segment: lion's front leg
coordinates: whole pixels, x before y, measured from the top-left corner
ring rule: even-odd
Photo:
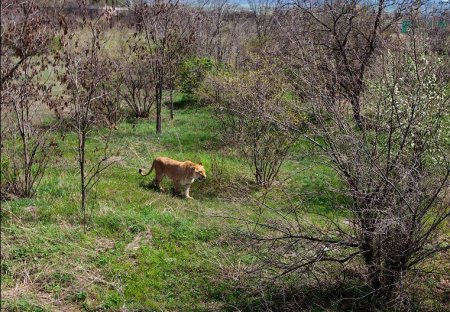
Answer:
[[[187,184],[185,187],[185,191],[184,193],[185,197],[189,199],[193,199],[194,198],[189,195],[190,189],[191,184]]]

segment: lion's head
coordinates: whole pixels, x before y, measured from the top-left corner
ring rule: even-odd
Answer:
[[[204,168],[202,164],[203,163],[198,163],[200,164],[195,164],[194,169],[194,178],[199,179],[197,180],[202,180],[206,178],[206,173]]]

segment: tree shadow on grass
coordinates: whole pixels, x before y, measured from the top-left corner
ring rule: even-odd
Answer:
[[[178,198],[185,198],[180,192],[176,192],[174,186],[165,187],[163,190],[161,190],[157,187],[156,186],[152,180],[150,183],[143,182],[145,181],[140,181],[139,184],[140,187],[146,190],[150,190],[155,192],[158,193],[170,195],[170,196]]]
[[[63,116],[58,119],[53,119],[55,118],[45,120],[36,126],[40,129],[44,131],[48,131],[50,130],[62,134],[75,131],[76,129],[74,124],[71,118],[67,116]]]
[[[260,189],[259,188],[254,181],[246,177],[238,177],[208,178],[203,181],[195,181],[191,189],[191,191],[197,194],[196,198],[201,199],[217,199],[234,202],[247,202],[253,193]]]
[[[369,295],[371,292],[370,288],[360,281],[353,283],[349,282],[348,284],[336,283],[331,285],[311,286],[296,286],[290,287],[277,285],[269,286],[264,286],[264,290],[258,287],[251,289],[243,285],[234,285],[232,289],[225,290],[222,295],[223,304],[234,308],[224,311],[237,311],[234,309],[239,309],[239,311],[270,311],[274,312],[297,311],[326,311],[330,312],[353,311],[388,311],[384,302]]]
[[[140,187],[146,190],[152,190],[157,192],[161,192],[160,191],[155,185],[153,182],[153,181],[149,183],[142,180],[142,181],[139,182],[139,187]]]
[[[266,300],[265,305],[272,311],[362,311],[382,311],[382,304],[373,298],[374,297],[366,295],[372,291],[366,285],[342,284],[335,284],[327,286],[312,286],[299,289],[294,288],[283,291],[275,291],[268,295],[269,300]]]
[[[234,179],[224,178],[208,178],[202,181],[196,180],[191,186],[189,194],[197,200],[208,200],[217,199],[234,202],[248,202],[254,192],[258,191],[260,189],[253,180],[245,177],[235,177]],[[173,183],[170,179],[165,178],[162,183],[164,190],[162,191],[157,188],[152,181],[149,183],[143,180],[139,182],[139,187],[146,190],[150,190],[158,193],[170,195],[177,198],[186,198],[180,193],[176,193]]]

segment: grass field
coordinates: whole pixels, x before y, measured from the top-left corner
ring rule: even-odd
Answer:
[[[252,306],[254,299],[241,295],[235,284],[239,274],[255,261],[251,255],[234,251],[233,230],[238,224],[225,216],[245,216],[249,218],[255,213],[250,201],[259,199],[263,192],[253,185],[251,172],[245,162],[231,149],[222,146],[219,139],[217,122],[208,108],[184,108],[176,111],[176,118],[172,122],[165,116],[162,136],[155,135],[153,120],[141,120],[121,123],[119,129],[111,134],[110,151],[118,162],[104,173],[89,197],[89,222],[87,234],[83,233],[81,220],[75,134],[69,132],[59,139],[59,148],[62,155],[51,163],[34,199],[22,199],[2,203],[2,306],[5,311],[41,311],[118,310],[122,308],[143,311],[190,311],[233,310],[236,305],[245,310]],[[327,186],[338,182],[329,169],[301,155],[307,144],[300,142],[284,165],[279,180],[266,200],[274,205],[280,204],[280,194],[286,191],[295,199],[301,192],[306,211],[328,213],[333,200],[340,200],[327,191]],[[160,193],[149,187],[153,175],[143,178],[138,173],[138,168],[148,169],[155,156],[167,156],[181,160],[203,161],[209,177],[203,182],[195,182],[190,191],[195,200],[188,200],[173,196],[170,192],[171,183],[167,178],[163,184],[167,192]],[[109,132],[103,129],[91,132],[89,150],[102,149],[101,138]],[[322,196],[306,196],[313,192]]]

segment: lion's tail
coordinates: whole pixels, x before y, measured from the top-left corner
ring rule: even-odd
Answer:
[[[147,176],[148,175],[153,171],[154,167],[154,161],[152,165],[152,166],[148,172],[149,173],[144,174],[142,169],[139,169],[139,173],[143,176]]]

